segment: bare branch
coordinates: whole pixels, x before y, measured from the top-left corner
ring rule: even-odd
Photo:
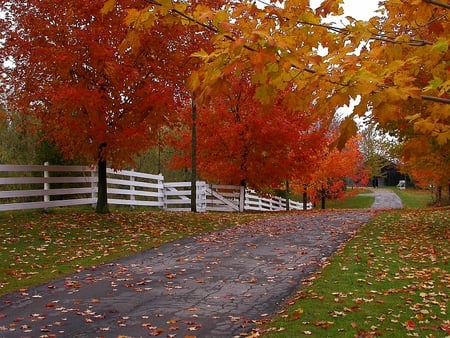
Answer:
[[[422,0],[427,3],[428,3],[441,7],[448,9],[450,9],[450,4],[446,4],[433,0]]]
[[[449,104],[450,104],[450,99],[446,98],[438,97],[433,96],[421,95],[421,98],[424,100],[426,100],[440,103]]]

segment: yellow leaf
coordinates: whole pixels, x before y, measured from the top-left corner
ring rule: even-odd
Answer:
[[[349,116],[343,120],[340,126],[340,135],[338,140],[337,141],[336,145],[339,150],[340,150],[344,148],[347,141],[353,136],[357,134],[358,128],[354,120],[353,119],[353,115]]]
[[[449,130],[445,132],[443,132],[438,134],[437,137],[438,144],[443,145],[444,145],[450,141],[450,130]]]
[[[191,56],[194,57],[199,58],[204,60],[208,60],[209,58],[209,54],[203,49],[200,50],[200,51],[192,53]]]
[[[125,19],[125,23],[126,25],[131,26],[135,24],[139,17],[140,12],[136,9],[132,8],[127,10],[127,15]]]
[[[449,47],[449,42],[448,40],[444,38],[440,38],[433,46],[433,49],[439,52],[440,52],[444,53],[448,51]]]
[[[197,72],[193,72],[189,78],[188,77],[187,84],[188,88],[193,92],[194,92],[199,88],[201,83],[199,75]]]
[[[108,14],[110,12],[114,9],[116,4],[116,0],[107,0],[101,10],[101,14],[104,15]]]

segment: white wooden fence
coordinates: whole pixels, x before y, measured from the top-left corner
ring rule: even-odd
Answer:
[[[286,199],[278,196],[261,197],[253,190],[247,189],[245,196],[245,210],[264,210],[277,211],[286,210]],[[303,203],[291,200],[289,200],[289,210],[303,210]],[[312,209],[312,203],[307,203],[307,210]]]
[[[0,211],[45,208],[79,205],[95,205],[97,198],[97,173],[94,168],[83,166],[27,165],[0,165]],[[191,182],[164,182],[164,176],[137,172],[131,170],[115,171],[107,168],[108,203],[112,205],[145,206],[174,211],[191,211]],[[249,210],[268,211],[275,211],[286,210],[286,200],[278,197],[259,197],[254,191],[237,186],[211,185],[198,180],[196,202],[198,212],[211,211],[224,211],[228,212]],[[302,210],[303,204],[290,200],[290,210]],[[312,207],[309,202],[308,209]]]

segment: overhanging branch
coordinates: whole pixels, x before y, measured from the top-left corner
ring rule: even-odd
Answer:
[[[449,4],[445,4],[434,0],[422,0],[427,3],[428,3],[441,7],[448,9],[450,9],[450,5]]]
[[[426,100],[440,103],[449,104],[450,104],[450,99],[446,98],[438,97],[433,96],[421,95],[421,98],[424,100]]]

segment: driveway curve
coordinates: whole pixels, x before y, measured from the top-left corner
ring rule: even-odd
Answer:
[[[371,210],[349,211],[302,212],[286,214],[205,235],[178,241],[108,264],[87,269],[45,285],[0,297],[0,337],[146,337],[151,336],[172,337],[232,337],[250,331],[256,323],[271,316],[283,302],[294,294],[302,282],[322,266],[323,262],[362,225],[371,219]]]

